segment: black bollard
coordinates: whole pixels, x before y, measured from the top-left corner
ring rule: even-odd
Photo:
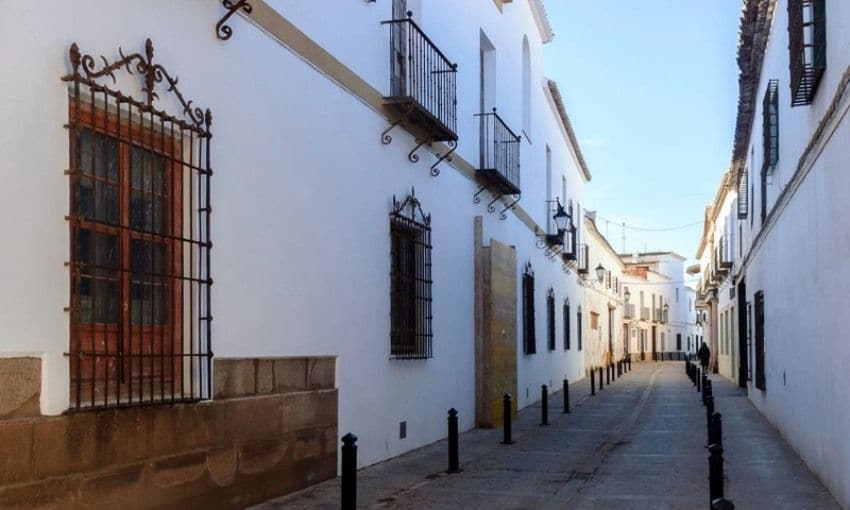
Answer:
[[[512,407],[511,402],[512,398],[510,393],[506,393],[503,398],[503,440],[501,444],[509,445],[513,444],[512,437],[511,423],[512,413]]]
[[[711,416],[710,420],[710,425],[709,444],[716,444],[722,446],[723,442],[722,435],[722,414],[715,412]]]
[[[591,393],[592,396],[595,396],[596,392],[595,387],[595,370],[591,369],[590,375]]]
[[[707,405],[707,399],[713,396],[712,390],[713,386],[712,381],[708,379],[706,379],[703,386],[703,403]]]
[[[697,392],[701,392],[701,378],[700,371],[698,368],[697,375],[697,379],[696,388]]]
[[[712,429],[712,420],[711,418],[714,413],[714,400],[712,396],[707,399],[706,410],[707,434],[707,445],[713,444]]]
[[[541,426],[548,426],[548,390],[547,385],[543,384],[541,388]]]
[[[599,389],[602,390],[604,389],[603,378],[603,371],[602,367],[599,367],[598,378],[599,376]]]
[[[563,379],[563,403],[564,413],[570,413],[569,389],[569,384],[567,379]]]
[[[608,364],[606,364],[605,370],[606,380],[606,384],[611,384],[610,371],[610,365]]]
[[[452,407],[448,412],[448,468],[447,473],[457,473],[460,471],[459,466],[458,435],[458,412]]]
[[[342,439],[343,445],[341,449],[341,506],[342,510],[352,510],[356,508],[356,477],[357,455],[356,436],[348,432]]]
[[[709,482],[710,504],[714,501],[723,497],[724,488],[723,475],[723,448],[718,444],[712,444],[709,448]]]
[[[719,498],[712,501],[711,506],[711,510],[734,510],[735,508],[734,503],[730,500],[723,498]]]

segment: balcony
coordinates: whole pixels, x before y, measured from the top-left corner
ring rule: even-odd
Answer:
[[[661,323],[663,322],[663,310],[660,308],[656,308],[654,309],[653,320],[654,322]]]
[[[649,307],[641,307],[641,315],[640,319],[645,321],[649,321],[650,319],[650,311]]]
[[[520,137],[509,128],[495,111],[491,113],[476,114],[480,122],[480,159],[476,175],[486,183],[483,187],[498,197],[505,195],[517,195],[521,194],[520,181]]]
[[[635,317],[635,305],[633,304],[626,303],[624,306],[624,318],[627,319],[634,319]]]
[[[394,121],[390,129],[401,122],[422,141],[429,143],[439,141],[454,142],[458,140],[457,132],[456,65],[452,64],[410,17],[403,19],[395,19],[382,22],[390,28],[390,95],[384,98],[384,104]],[[385,144],[393,139],[387,135],[388,130],[381,135]]]

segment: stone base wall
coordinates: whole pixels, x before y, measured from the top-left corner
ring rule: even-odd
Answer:
[[[270,360],[215,360],[215,400],[194,404],[142,407],[68,414],[54,417],[29,416],[0,420],[0,508],[242,508],[337,476],[337,391],[334,387],[334,358],[289,358]],[[272,367],[271,383],[267,383],[264,367]],[[9,391],[3,385],[0,395]]]

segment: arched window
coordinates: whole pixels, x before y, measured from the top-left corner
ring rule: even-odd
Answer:
[[[523,129],[526,135],[530,137],[531,131],[531,71],[530,50],[527,35],[523,39],[522,72],[523,116],[522,120]]]

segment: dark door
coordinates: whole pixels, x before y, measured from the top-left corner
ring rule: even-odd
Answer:
[[[652,335],[651,342],[652,354],[652,358],[653,360],[657,360],[657,355],[656,338],[657,338],[656,331],[656,326],[652,326],[651,335]]]

